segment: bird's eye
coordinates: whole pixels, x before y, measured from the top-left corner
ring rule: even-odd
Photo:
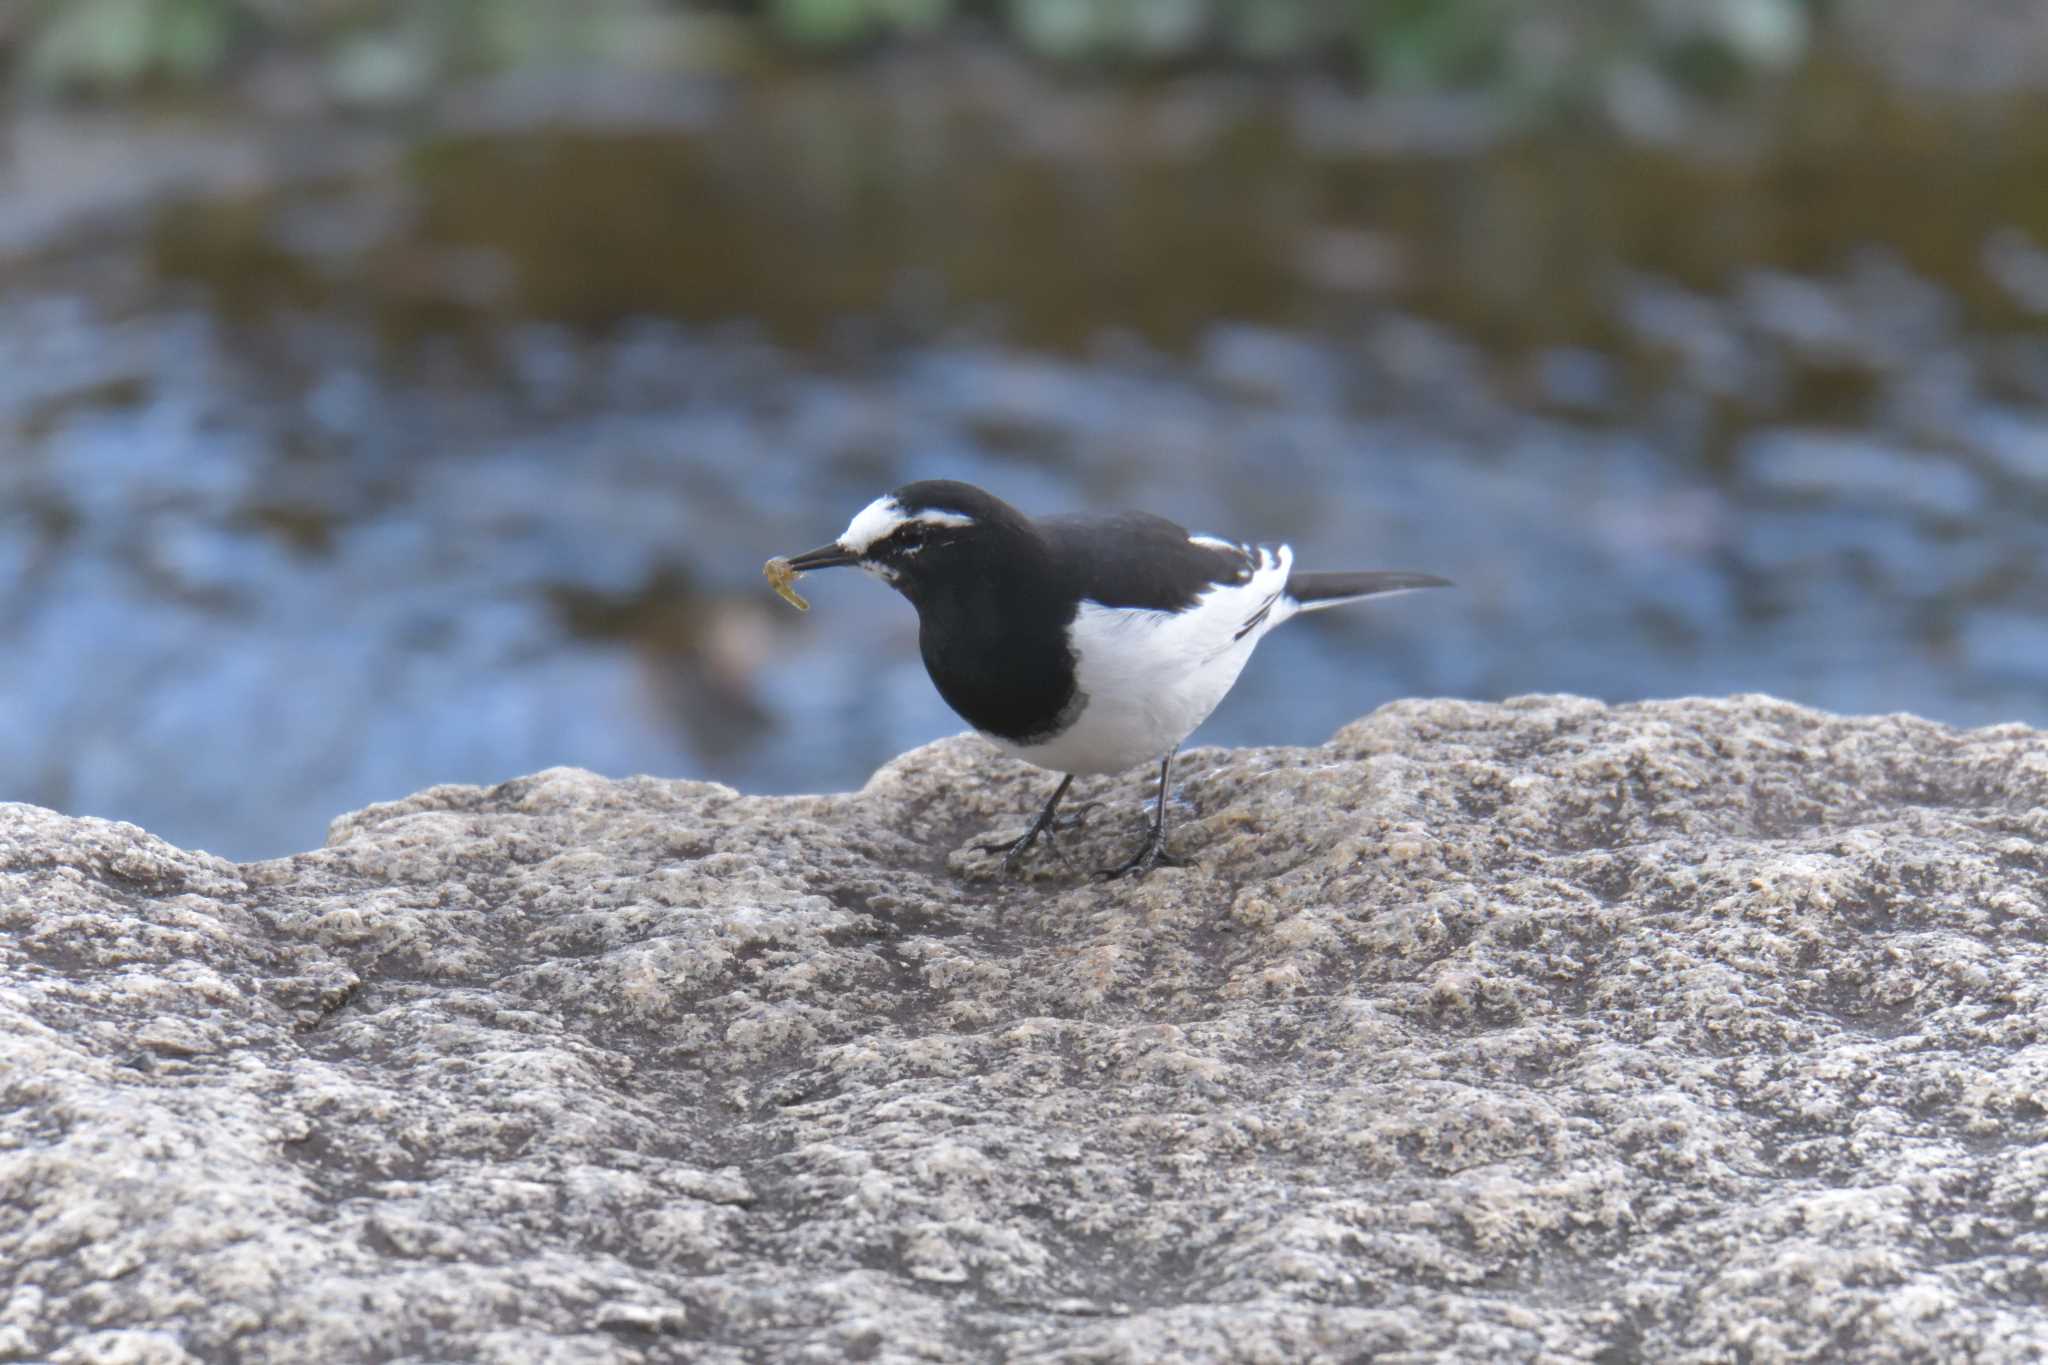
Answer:
[[[927,536],[927,530],[924,526],[914,523],[909,523],[898,529],[894,538],[902,548],[917,548],[923,544]]]

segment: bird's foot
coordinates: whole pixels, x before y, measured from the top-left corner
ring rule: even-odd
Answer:
[[[1104,879],[1119,879],[1125,877],[1142,877],[1156,866],[1184,867],[1190,865],[1189,860],[1167,852],[1164,830],[1154,829],[1146,841],[1128,860],[1117,866],[1098,870],[1096,875]]]
[[[975,851],[988,854],[1003,853],[1002,872],[1007,875],[1015,873],[1025,855],[1043,835],[1046,844],[1059,854],[1057,843],[1049,831],[1043,831],[1035,825],[1022,836],[1014,840],[974,844]]]
[[[1085,824],[1087,814],[1100,805],[1100,801],[1090,801],[1064,815],[1048,820],[1042,816],[1018,839],[978,844],[974,846],[979,853],[1004,853],[1003,870],[1005,874],[1015,873],[1025,854],[1041,839],[1058,856],[1065,860],[1065,854],[1058,844],[1057,834],[1080,828]]]

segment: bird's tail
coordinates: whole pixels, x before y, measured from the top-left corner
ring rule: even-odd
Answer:
[[[1318,610],[1367,597],[1426,588],[1454,586],[1449,580],[1431,574],[1393,571],[1363,572],[1295,572],[1290,574],[1285,587],[1286,596],[1298,604],[1299,611]]]

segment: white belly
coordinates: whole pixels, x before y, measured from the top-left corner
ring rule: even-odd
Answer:
[[[1077,684],[1085,700],[1068,728],[1041,743],[1022,744],[989,736],[1000,748],[1030,763],[1053,771],[1083,775],[1112,773],[1162,758],[1205,720],[1230,690],[1263,634],[1297,610],[1282,594],[1292,557],[1284,550],[1267,558],[1246,583],[1211,588],[1191,611],[1181,613],[1106,607],[1084,600],[1068,634],[1078,661]]]

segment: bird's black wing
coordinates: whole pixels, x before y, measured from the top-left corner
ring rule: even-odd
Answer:
[[[1167,611],[1185,610],[1214,585],[1248,582],[1255,565],[1243,549],[1207,538],[1191,539],[1187,529],[1162,517],[1136,511],[1104,516],[1063,516],[1043,519],[1038,526],[1070,588],[1082,598],[1105,606]]]

